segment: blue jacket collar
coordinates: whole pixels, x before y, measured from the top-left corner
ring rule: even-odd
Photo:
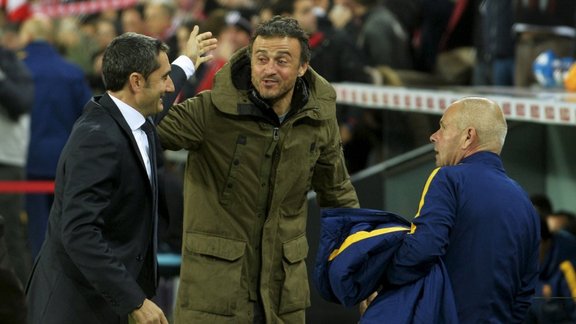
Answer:
[[[461,160],[459,164],[483,164],[504,170],[503,165],[501,159],[499,155],[495,153],[486,151],[480,151],[469,156]]]

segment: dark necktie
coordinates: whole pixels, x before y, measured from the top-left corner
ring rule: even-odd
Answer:
[[[153,265],[154,283],[156,287],[158,281],[157,266],[157,247],[158,239],[157,235],[158,231],[158,217],[157,213],[158,209],[158,196],[157,173],[155,130],[153,123],[150,119],[146,118],[145,123],[140,127],[146,134],[148,141],[148,152],[151,170],[151,183],[153,195],[153,230],[152,228],[153,236],[152,240],[153,256]]]

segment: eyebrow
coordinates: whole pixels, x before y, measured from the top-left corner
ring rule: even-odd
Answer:
[[[292,57],[291,53],[290,52],[286,50],[282,50],[275,53],[275,57],[285,55]],[[265,50],[256,50],[256,54],[262,53],[263,54],[269,54],[269,52]]]

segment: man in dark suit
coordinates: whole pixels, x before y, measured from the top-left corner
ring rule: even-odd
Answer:
[[[186,56],[179,57],[171,67],[167,57],[168,47],[157,39],[129,32],[116,38],[106,48],[103,59],[103,76],[107,91],[104,95],[94,97],[86,106],[83,114],[76,123],[60,158],[56,179],[55,200],[50,214],[47,236],[35,265],[27,290],[29,309],[29,323],[128,323],[168,323],[162,310],[150,300],[154,296],[157,284],[156,241],[158,208],[157,163],[161,156],[151,117],[172,103],[175,95],[175,83],[179,87],[197,66],[212,58],[201,55],[215,47],[216,40],[208,33],[198,34],[197,26],[189,37]]]

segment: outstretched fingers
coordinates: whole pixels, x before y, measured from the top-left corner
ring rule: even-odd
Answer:
[[[193,62],[196,68],[202,64],[209,61],[213,59],[213,54],[206,54],[216,49],[218,41],[215,37],[213,37],[211,32],[199,33],[199,28],[196,24],[193,29],[190,35],[189,39],[187,43],[186,54]]]

